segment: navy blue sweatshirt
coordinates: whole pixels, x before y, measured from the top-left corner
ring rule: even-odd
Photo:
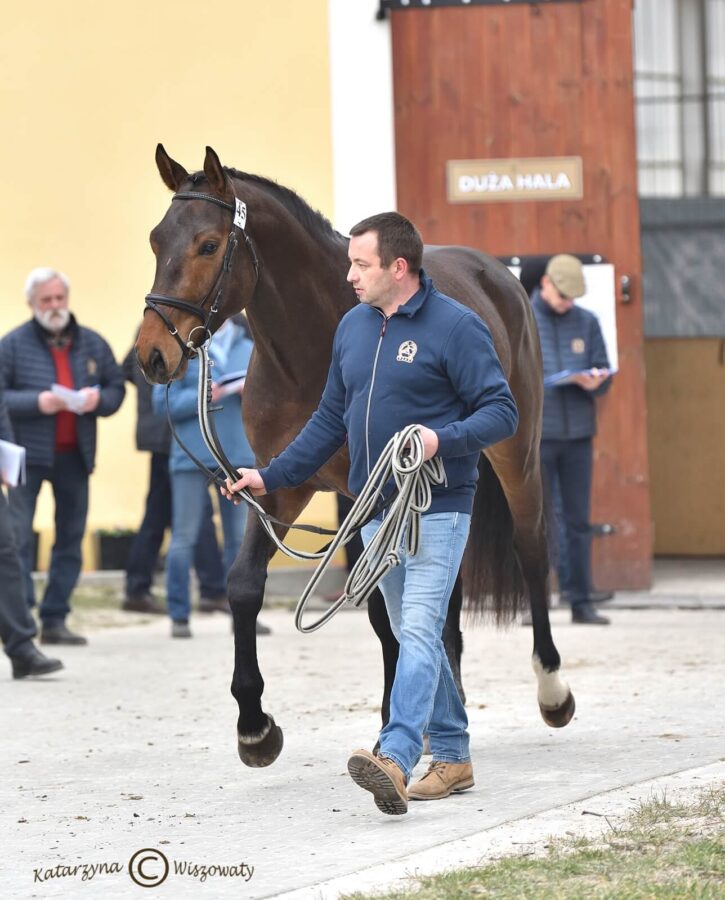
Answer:
[[[518,412],[486,325],[472,310],[437,291],[423,271],[419,291],[389,318],[376,308],[362,303],[348,312],[340,322],[334,339],[332,361],[323,395],[315,413],[289,447],[260,472],[267,490],[296,486],[311,477],[348,440],[351,464],[348,487],[355,496],[360,492],[383,449],[392,435],[413,422],[434,429],[439,439],[438,453],[446,471],[446,484],[434,487],[430,512],[471,512],[478,473],[477,467],[480,450],[514,435],[518,424]]]

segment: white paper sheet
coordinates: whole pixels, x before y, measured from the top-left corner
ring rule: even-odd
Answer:
[[[16,487],[20,484],[24,484],[26,479],[26,448],[7,441],[0,440],[0,471],[3,483],[11,487]]]
[[[69,411],[73,412],[77,414],[82,414],[83,407],[85,400],[84,396],[80,391],[74,390],[58,384],[53,384],[51,388],[51,392],[63,400]]]

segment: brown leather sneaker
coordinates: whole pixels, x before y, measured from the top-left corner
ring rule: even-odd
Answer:
[[[408,789],[408,797],[412,800],[434,800],[448,797],[451,793],[463,791],[474,786],[473,770],[471,762],[457,763],[433,760],[424,776]]]
[[[376,806],[385,814],[394,815],[402,815],[408,811],[408,800],[404,773],[394,761],[384,756],[376,756],[364,749],[353,752],[348,761],[348,771],[354,782],[373,794]]]

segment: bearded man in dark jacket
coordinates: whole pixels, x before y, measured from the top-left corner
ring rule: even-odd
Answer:
[[[70,631],[64,622],[70,610],[70,598],[81,570],[81,544],[86,525],[89,476],[95,465],[97,417],[111,415],[120,407],[125,391],[123,375],[107,342],[96,332],[79,325],[69,309],[69,280],[61,273],[48,268],[33,269],[26,281],[25,292],[34,317],[9,333],[0,342],[0,378],[17,443],[27,448],[27,481],[10,492],[10,501],[25,578],[28,604],[34,605],[35,600],[31,574],[32,527],[38,493],[44,481],[49,481],[54,492],[56,529],[48,579],[40,610],[42,644],[85,644],[87,639]]]

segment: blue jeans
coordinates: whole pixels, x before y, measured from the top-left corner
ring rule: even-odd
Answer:
[[[433,760],[460,762],[469,761],[468,719],[456,687],[442,640],[448,605],[465,547],[470,526],[470,514],[447,512],[422,515],[419,552],[412,557],[401,547],[401,564],[389,572],[380,584],[393,632],[401,644],[391,696],[389,721],[380,734],[380,752],[397,763],[408,778],[421,756],[424,734],[428,733]],[[366,547],[380,523],[373,521],[362,529],[361,535]]]
[[[9,499],[20,557],[24,572],[26,596],[29,607],[35,604],[35,598],[32,577],[32,530],[37,498],[43,481],[49,481],[53,490],[55,505],[55,538],[52,550],[47,584],[39,612],[43,625],[51,627],[63,623],[70,610],[70,598],[79,577],[82,562],[81,545],[86,523],[88,504],[88,472],[78,451],[56,453],[53,467],[27,466],[27,483],[11,490]]]
[[[172,504],[168,454],[153,452],[151,458],[149,488],[146,500],[144,518],[131,547],[126,570],[126,594],[141,594],[150,591],[154,573],[165,532],[172,524]],[[198,541],[195,548],[194,565],[199,579],[202,597],[214,598],[225,593],[225,574],[212,518],[213,508],[207,491],[207,500]]]
[[[188,619],[190,612],[190,570],[194,560],[194,551],[206,511],[209,493],[208,481],[203,473],[197,470],[171,472],[172,504],[172,532],[166,563],[167,604],[170,616],[175,621]],[[228,573],[242,542],[247,516],[247,505],[243,503],[237,506],[218,497],[224,537],[223,563],[225,578]]]

